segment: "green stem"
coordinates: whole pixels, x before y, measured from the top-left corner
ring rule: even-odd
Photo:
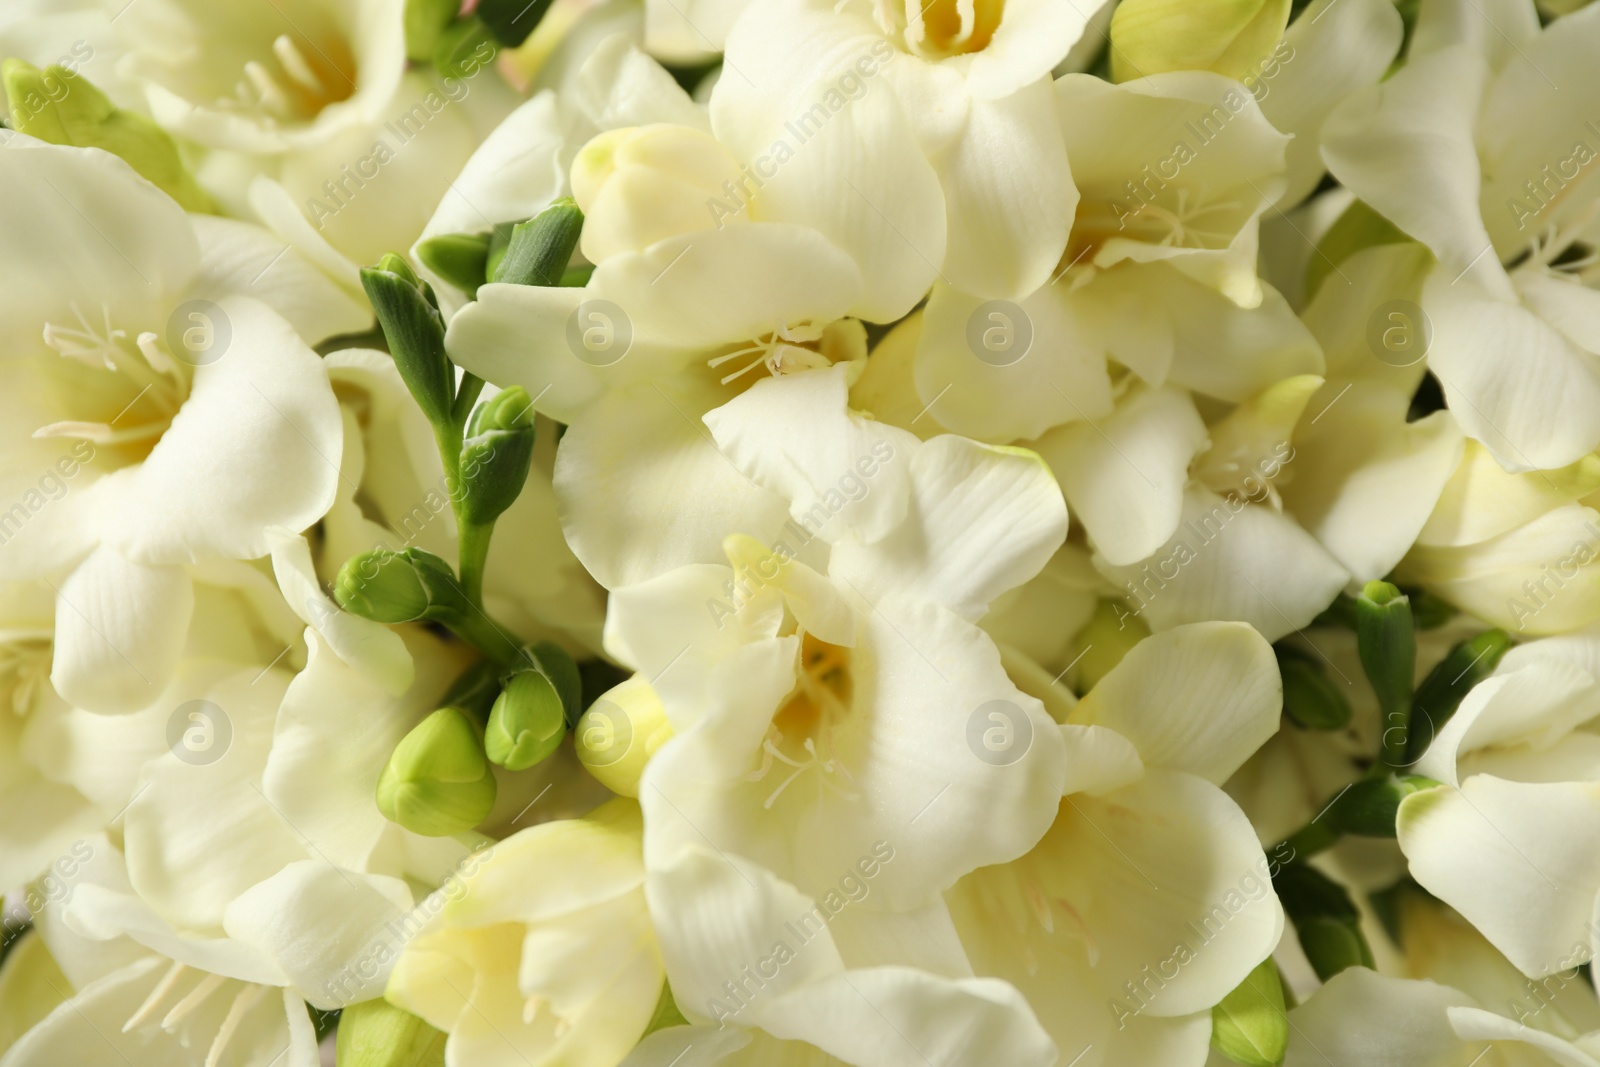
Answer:
[[[483,654],[502,666],[510,666],[525,657],[522,648],[511,634],[496,623],[476,605],[471,605],[467,611],[453,613],[453,617],[444,620],[445,624],[459,637],[478,648]]]
[[[452,419],[458,428],[464,427],[475,404],[485,385],[484,380],[469,372],[464,371],[452,409]],[[459,428],[458,430],[458,447],[459,445]]]
[[[474,523],[460,519],[458,514],[459,572],[463,591],[474,605],[481,608],[486,563],[494,523]]]

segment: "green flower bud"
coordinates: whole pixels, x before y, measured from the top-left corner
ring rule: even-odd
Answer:
[[[573,198],[563,197],[554,201],[535,218],[515,226],[504,256],[497,264],[491,280],[504,283],[543,286],[554,286],[560,284],[582,231],[583,215]]]
[[[1090,620],[1074,639],[1067,658],[1076,661],[1076,679],[1068,679],[1076,691],[1082,693],[1090,690],[1119,663],[1127,651],[1150,633],[1149,626],[1122,600],[1101,600]]]
[[[468,421],[460,455],[460,517],[465,523],[490,524],[515,501],[525,485],[530,467],[535,439],[534,415],[528,393],[518,385],[500,392],[474,409]]]
[[[1360,780],[1344,790],[1322,818],[1343,833],[1361,836],[1394,838],[1396,834],[1396,816],[1401,802],[1412,793],[1438,786],[1438,782],[1419,775],[1385,776]]]
[[[0,79],[12,106],[7,118],[14,129],[52,144],[99,148],[120,157],[143,177],[161,189],[188,211],[207,212],[214,207],[185,165],[172,138],[149,117],[119,108],[86,78],[66,68],[54,65],[42,71],[19,59],[9,57],[0,66]]]
[[[494,57],[496,49],[493,37],[486,25],[477,16],[458,20],[450,24],[440,33],[432,57],[434,65],[440,75],[460,79],[471,77]]]
[[[342,608],[361,617],[388,624],[409,622],[437,615],[441,609],[452,610],[460,606],[461,597],[452,571],[442,559],[421,549],[409,548],[399,553],[377,549],[352,557],[341,568],[334,582],[334,596]]]
[[[1513,642],[1507,633],[1498,629],[1487,631],[1455,645],[1422,682],[1413,699],[1406,757],[1407,764],[1420,758],[1434,738],[1454,714],[1466,693],[1491,674]]]
[[[1387,581],[1367,582],[1356,602],[1358,650],[1363,669],[1376,694],[1383,717],[1382,747],[1384,762],[1397,766],[1404,761],[1410,719],[1416,649],[1413,617],[1408,598]]]
[[[551,680],[538,670],[526,670],[515,673],[505,682],[504,689],[493,705],[485,734],[485,746],[490,761],[514,771],[524,770],[544,760],[558,748],[566,733],[566,722],[560,695]]]
[[[1325,981],[1349,966],[1373,966],[1373,958],[1359,927],[1359,913],[1344,887],[1302,861],[1283,865],[1272,882],[1287,915],[1296,928],[1302,946],[1319,977]]]
[[[421,64],[431,61],[441,36],[446,28],[452,23],[461,6],[460,0],[407,0],[404,18],[405,35],[408,59]]]
[[[1349,724],[1353,711],[1345,696],[1328,676],[1319,663],[1293,650],[1276,649],[1283,689],[1283,711],[1291,721],[1301,728],[1325,731],[1340,730]]]
[[[394,751],[377,785],[377,804],[384,816],[417,834],[436,837],[447,836],[474,828],[488,816],[496,797],[496,782],[475,723],[467,713],[453,706],[436,710],[408,733]]]
[[[362,284],[374,309],[399,373],[423,412],[435,426],[449,424],[455,392],[455,371],[444,350],[444,324],[430,286],[420,281],[405,260],[391,253],[384,256],[377,266],[360,271]]]
[[[450,234],[431,238],[421,242],[416,249],[417,256],[425,266],[468,295],[475,297],[478,289],[486,280],[489,235]]]
[[[1264,61],[1281,39],[1291,11],[1291,0],[1123,0],[1114,13],[1110,27],[1112,80],[1118,82],[1169,71],[1186,70],[1210,70],[1244,82],[1259,75]]]
[[[1288,1027],[1281,980],[1273,960],[1269,956],[1251,972],[1240,985],[1213,1008],[1212,1046],[1229,1059],[1246,1067],[1273,1067],[1283,1061],[1287,1047]]]
[[[550,7],[553,0],[480,0],[475,12],[500,44],[513,48],[520,46],[539,24]]]
[[[431,1027],[421,1019],[381,999],[350,1005],[341,1013],[336,1038],[336,1059],[340,1067],[443,1067],[447,1035]]]

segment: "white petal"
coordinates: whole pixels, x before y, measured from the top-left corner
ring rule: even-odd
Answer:
[[[954,287],[983,296],[1019,300],[1048,282],[1059,264],[1078,199],[1055,112],[1055,101],[1049,80],[1044,78],[998,100],[974,99],[961,135],[936,160],[946,200],[949,238],[941,274]]]
[[[916,344],[915,382],[926,417],[965,435],[1000,442],[1036,439],[1052,427],[1076,419],[1100,418],[1113,409],[1104,351],[1093,342],[1099,338],[1085,338],[1078,308],[1068,300],[1064,285],[1046,285],[1016,304],[991,302],[942,284],[935,285],[929,298]],[[1165,340],[1169,364],[1171,339],[1162,333],[1155,341]]]
[[[912,457],[912,502],[905,522],[888,537],[870,547],[846,543],[835,547],[829,573],[846,582],[875,604],[897,596],[945,604],[967,619],[981,618],[993,598],[1035,576],[1064,541],[1067,515],[1058,487],[1038,455],[1025,450],[988,447],[957,437],[942,436],[924,444]]]
[[[362,671],[394,695],[404,693],[411,685],[415,675],[414,666],[399,634],[388,627],[342,611],[323,590],[317,578],[307,542],[303,536],[282,530],[275,532],[272,559],[274,573],[286,601],[300,619],[316,630],[342,660]]]
[[[1057,1062],[1057,1050],[1015,987],[996,979],[978,978],[950,981],[907,967],[883,967],[842,973],[779,996],[760,1012],[761,1027],[776,1036],[807,1041],[849,1064],[876,1067],[924,1067],[929,1063],[997,1062],[1020,1067],[1046,1067]]]
[[[291,246],[263,228],[238,221],[207,215],[194,215],[189,218],[202,247],[199,274],[193,284],[193,291],[216,300],[231,295],[250,297],[262,301],[287,320],[308,344],[339,334],[356,333],[371,326],[373,317],[370,305],[336,283]]]
[[[1414,32],[1412,54],[1419,57],[1455,45],[1466,45],[1485,58],[1491,67],[1500,68],[1515,54],[1531,46],[1539,34],[1539,22],[1535,8],[1522,0],[1435,0],[1420,10]]]
[[[1462,434],[1448,414],[1440,411],[1414,422],[1405,421],[1410,398],[1382,384],[1332,380],[1313,397],[1308,408],[1313,419],[1296,432],[1293,459],[1294,474],[1280,489],[1286,509],[1360,582],[1387,576],[1417,539],[1464,451]]]
[[[1493,299],[1466,280],[1452,285],[1442,265],[1428,278],[1422,303],[1434,327],[1428,363],[1443,385],[1450,411],[1468,434],[1485,444],[1504,468],[1513,472],[1571,464],[1600,443],[1600,358],[1576,346],[1547,322],[1520,304]]]
[[[1447,986],[1380,975],[1364,967],[1350,967],[1336,975],[1308,1001],[1290,1012],[1289,1047],[1284,1067],[1451,1067],[1466,1060],[1466,1050],[1451,1028],[1446,1015],[1448,1009],[1473,1003],[1465,994]]]
[[[786,500],[751,483],[716,447],[699,418],[717,400],[705,390],[681,389],[670,383],[664,387],[647,385],[608,395],[567,429],[558,452],[554,476],[564,531],[575,555],[603,586],[617,589],[692,562],[723,561],[722,541],[731,533],[744,533],[771,545],[789,521]]]
[[[1509,782],[1482,773],[1467,780],[1459,790],[1445,786],[1412,795],[1402,802],[1397,825],[1399,844],[1418,883],[1462,914],[1525,974],[1541,977],[1591,958],[1593,937],[1589,926],[1600,881],[1600,784],[1584,782],[1529,784]]]
[[[1282,693],[1277,664],[1270,645],[1248,625],[1218,622],[1186,625],[1142,640],[1078,703],[1072,722],[1107,726],[1131,740],[1145,765],[1187,771],[1220,785],[1278,730]]]
[[[103,305],[119,330],[163,330],[163,301],[186,286],[199,262],[199,245],[182,209],[118,158],[101,150],[50,145],[9,132],[0,159],[0,215],[5,244],[0,247],[0,340],[8,353],[35,351],[44,322],[75,325],[74,301],[94,323]]]
[[[1132,391],[1104,420],[1072,422],[1049,433],[1035,445],[1060,482],[1071,509],[1085,527],[1094,546],[1106,559],[1120,565],[1144,559],[1170,538],[1179,521],[1190,462],[1207,441],[1206,428],[1186,393],[1170,389]]]
[[[1483,223],[1479,205],[1480,167],[1474,141],[1478,109],[1489,73],[1482,60],[1467,49],[1458,47],[1426,55],[1416,55],[1393,77],[1350,96],[1334,110],[1322,126],[1323,156],[1333,174],[1375,210],[1433,250],[1450,279],[1467,274],[1493,293],[1505,294],[1509,289]]]
[[[1378,81],[1385,74],[1403,41],[1404,27],[1396,9],[1386,0],[1357,0],[1356,4],[1335,0],[1321,0],[1304,9],[1286,31],[1280,48],[1281,62],[1264,68],[1250,87],[1267,119],[1278,129],[1295,137],[1287,149],[1288,185],[1278,202],[1284,208],[1300,203],[1311,193],[1326,170],[1319,151],[1321,124],[1345,95]]]
[[[968,85],[975,98],[999,99],[1014,94],[1024,85],[1056,68],[1084,34],[1096,7],[1095,3],[1055,3],[1050,0],[1013,0],[1005,6],[1000,24],[988,44],[974,55],[967,73]]]
[[[752,481],[788,500],[790,517],[832,542],[849,533],[866,545],[878,541],[904,518],[910,492],[910,466],[918,441],[912,434],[860,417],[848,408],[848,366],[836,364],[833,368],[761,380],[742,395],[703,416],[718,446]]]
[[[104,536],[132,558],[152,563],[192,562],[209,554],[249,560],[269,554],[271,526],[303,531],[324,514],[335,498],[343,436],[341,416],[321,359],[298,338],[288,323],[257,301],[230,296],[219,303],[219,315],[232,337],[219,358],[196,368],[190,395],[148,458],[117,481],[119,511]]]
[[[1529,1027],[1525,1024],[1480,1008],[1464,1006],[1452,1006],[1445,1012],[1456,1035],[1464,1041],[1505,1041],[1525,1044],[1547,1055],[1550,1061],[1563,1067],[1595,1067],[1600,1061],[1559,1036]]]
[[[1307,534],[1285,516],[1264,505],[1254,505],[1235,497],[1222,498],[1203,488],[1191,485],[1185,496],[1184,514],[1176,535],[1141,564],[1119,567],[1095,561],[1102,574],[1128,591],[1130,601],[1154,629],[1167,629],[1182,623],[1216,619],[1248,622],[1271,641],[1305,626],[1330,603],[1349,578],[1346,571]]]
[[[165,688],[177,665],[194,607],[193,585],[183,567],[152,566],[132,561],[112,547],[99,547],[58,588],[55,651],[51,680],[58,693],[77,706],[105,713],[130,712],[147,706]]]
[[[230,937],[257,948],[274,961],[297,990],[323,1010],[370,999],[381,991],[387,979],[387,967],[372,966],[374,956],[380,963],[390,959],[375,949],[395,939],[393,928],[412,906],[411,893],[399,879],[366,876],[337,868],[324,860],[294,862],[244,892],[227,907],[222,924]]]

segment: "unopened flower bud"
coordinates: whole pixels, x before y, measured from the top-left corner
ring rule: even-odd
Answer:
[[[427,239],[417,244],[416,255],[425,266],[470,297],[475,297],[478,289],[486,280],[489,239],[488,234],[448,234]]]
[[[1295,725],[1305,729],[1328,731],[1343,729],[1351,720],[1352,710],[1348,700],[1318,662],[1293,650],[1279,648],[1277,654],[1282,683],[1284,713]]]
[[[448,706],[432,713],[408,733],[394,751],[377,785],[377,804],[384,816],[413,832],[425,836],[447,836],[471,829],[486,819],[496,799],[497,785],[475,723],[463,710]]]
[[[566,733],[566,721],[559,692],[549,678],[536,668],[516,673],[509,678],[491,710],[485,735],[485,748],[490,761],[514,771],[523,770],[544,760],[558,748]]]
[[[1260,72],[1262,62],[1281,40],[1291,9],[1291,0],[1124,0],[1117,8],[1110,26],[1112,77],[1117,82],[1177,70],[1209,70],[1242,81]]]
[[[373,267],[360,270],[362,284],[377,316],[400,376],[428,419],[436,426],[448,424],[455,394],[455,372],[443,346],[445,329],[433,292],[401,257],[389,252]]]
[[[339,1067],[443,1067],[447,1035],[433,1028],[421,1019],[381,999],[346,1006],[340,1017],[337,1032],[336,1055]]]
[[[607,692],[584,713],[574,732],[575,750],[580,761],[594,778],[619,795],[637,797],[642,774],[648,761],[674,734],[659,698],[644,676],[637,674]]]
[[[1288,1042],[1288,1026],[1281,980],[1275,964],[1270,956],[1250,973],[1241,984],[1213,1008],[1212,1046],[1234,1063],[1250,1067],[1272,1067],[1283,1062]]]
[[[534,415],[528,393],[518,385],[500,392],[474,409],[468,423],[460,455],[461,499],[461,516],[464,521],[477,524],[491,523],[513,503],[524,487],[530,469],[535,437]]]
[[[13,129],[52,144],[99,148],[123,159],[137,172],[191,212],[213,211],[211,200],[189,172],[172,137],[148,116],[119,108],[83,75],[60,65],[41,70],[17,58],[7,58],[0,67],[0,81],[13,106],[8,116]],[[21,106],[24,101],[43,102],[41,106]]]
[[[1358,648],[1361,664],[1378,700],[1383,716],[1382,748],[1385,762],[1396,766],[1404,761],[1411,711],[1416,648],[1413,617],[1408,599],[1398,588],[1387,582],[1370,581],[1356,600]]]
[[[353,557],[342,566],[334,582],[334,596],[342,608],[364,618],[387,624],[410,622],[424,618],[437,605],[451,605],[457,597],[453,573],[443,559],[419,549],[411,548],[398,553],[379,548]]]
[[[520,285],[553,286],[560,284],[582,230],[584,218],[575,201],[568,196],[555,200],[536,217],[515,226],[504,256],[497,263],[493,281]]]

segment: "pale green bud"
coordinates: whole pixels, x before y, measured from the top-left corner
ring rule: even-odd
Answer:
[[[485,748],[490,761],[514,771],[522,770],[543,761],[558,748],[566,733],[566,721],[559,692],[549,678],[537,670],[527,670],[511,675],[491,710],[485,735]]]
[[[426,836],[448,836],[474,828],[488,816],[496,797],[496,783],[476,725],[465,711],[448,706],[434,712],[412,729],[395,749],[377,784],[377,805],[385,817],[415,833]]]
[[[1269,956],[1251,972],[1240,985],[1213,1008],[1212,1046],[1230,1060],[1245,1067],[1275,1067],[1283,1061],[1287,1049],[1288,1025],[1281,981],[1273,960]]]
[[[340,1067],[443,1067],[447,1035],[431,1027],[421,1019],[383,1000],[379,999],[348,1006],[341,1014],[337,1030],[336,1060]]]
[[[496,265],[492,280],[505,283],[553,287],[560,284],[581,234],[584,217],[576,202],[569,196],[554,201],[533,219],[515,226],[504,256]]]
[[[460,0],[406,0],[404,21],[407,55],[413,62],[424,63],[431,61],[443,32],[451,24],[461,7]]]
[[[476,524],[491,523],[515,501],[527,481],[535,440],[534,415],[530,398],[521,386],[511,386],[474,408],[468,422],[459,460],[460,478],[460,514],[463,521]]]
[[[188,211],[203,212],[212,210],[212,204],[186,167],[172,138],[149,117],[117,107],[85,77],[58,65],[41,70],[12,57],[0,65],[0,76],[12,109],[6,117],[15,130],[53,144],[99,148],[122,158],[140,175],[161,189]]]
[[[410,622],[459,609],[462,599],[449,565],[437,556],[417,548],[409,548],[397,553],[379,548],[353,557],[342,566],[334,582],[334,597],[341,607],[361,617],[388,624]]]
[[[1122,82],[1149,75],[1180,70],[1209,70],[1246,83],[1262,75],[1264,61],[1281,40],[1292,7],[1291,0],[1123,0],[1114,13],[1110,28],[1112,81]]]
[[[415,273],[402,258],[390,252],[373,268],[363,268],[360,273],[362,284],[373,307],[401,377],[426,417],[436,426],[447,425],[451,420],[455,389],[455,372],[444,347],[445,326],[430,286],[418,279]]]
[[[430,238],[419,243],[415,252],[423,264],[454,286],[474,298],[478,289],[486,280],[489,235],[450,234]]]
[[[543,640],[528,650],[537,663],[539,668],[552,682],[560,695],[566,719],[569,725],[575,725],[584,710],[582,706],[582,683],[580,671],[570,655],[553,642]]]
[[[1413,617],[1408,598],[1396,587],[1383,581],[1370,581],[1356,600],[1358,651],[1363,669],[1377,697],[1382,714],[1382,749],[1385,762],[1395,765],[1403,763],[1409,730],[1416,649]]]
[[[637,674],[603,694],[580,718],[574,732],[575,751],[580,761],[594,778],[620,796],[638,797],[641,777],[648,761],[674,734],[659,698],[644,676]]]
[[[1405,765],[1415,762],[1454,714],[1467,693],[1491,674],[1513,643],[1507,632],[1496,629],[1484,632],[1457,644],[1431,671],[1418,688],[1413,699]]]

